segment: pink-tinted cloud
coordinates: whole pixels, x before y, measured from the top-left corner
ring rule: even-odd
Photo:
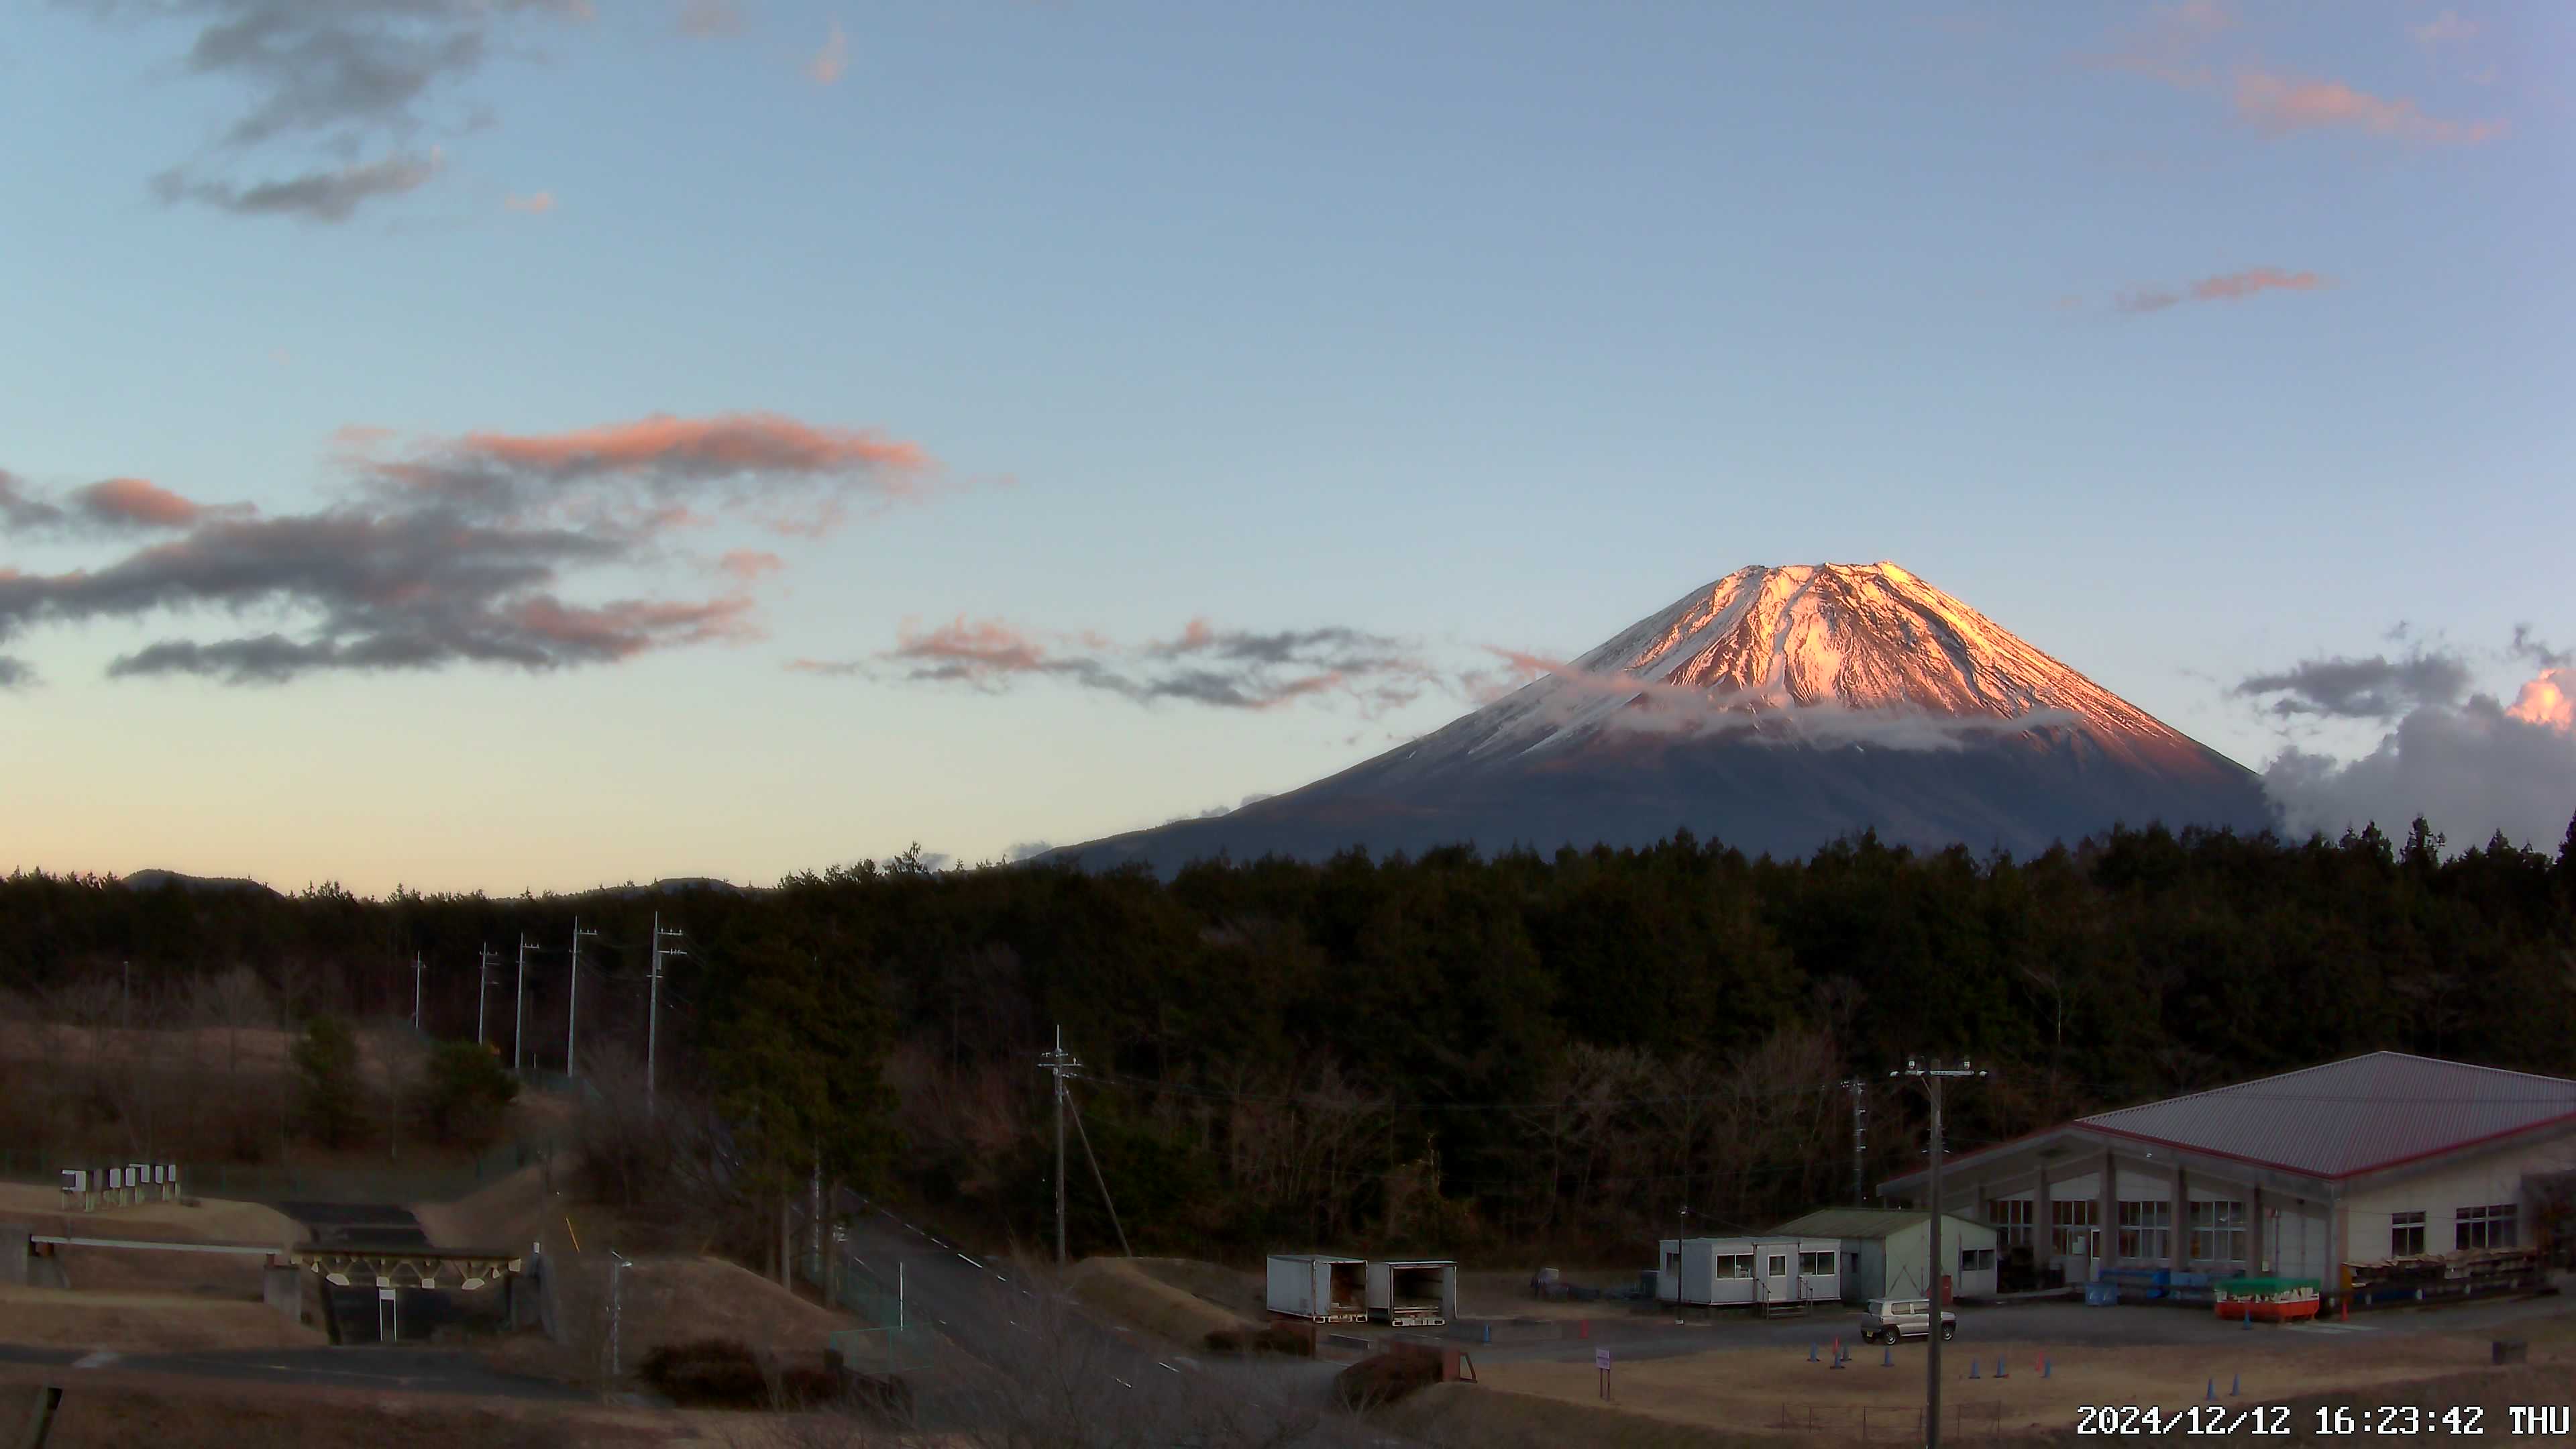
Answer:
[[[2186,302],[2226,301],[2243,300],[2271,290],[2306,291],[2330,285],[2330,280],[2310,271],[2289,272],[2275,267],[2260,267],[2201,279],[2177,291],[2155,286],[2132,288],[2121,293],[2114,301],[2119,310],[2136,314],[2158,311]]]
[[[548,515],[587,526],[646,532],[673,524],[673,506],[707,501],[786,535],[822,536],[846,522],[852,501],[882,504],[918,497],[940,465],[921,446],[871,430],[817,425],[770,413],[741,413],[694,419],[657,415],[626,423],[540,434],[479,432],[421,443],[399,458],[363,457],[364,466],[390,489],[413,496],[438,497],[498,512]],[[364,455],[374,442],[365,439],[351,450]]]
[[[2446,9],[2429,22],[2409,27],[2409,33],[2418,45],[2429,49],[2465,41],[2478,35],[2482,28],[2477,22],[2462,19],[2456,12]]]
[[[507,612],[506,618],[528,637],[584,658],[615,661],[655,648],[725,639],[736,640],[757,637],[758,631],[748,617],[754,605],[748,596],[739,594],[703,601],[619,601],[596,607],[575,606],[544,596],[523,601]]]
[[[1445,677],[1394,639],[1339,627],[1267,632],[1227,629],[1193,618],[1176,639],[1122,648],[1090,631],[1068,633],[1027,630],[999,621],[959,618],[929,629],[907,620],[894,648],[860,661],[798,659],[788,666],[800,672],[968,685],[997,692],[1026,677],[1048,677],[1144,703],[1169,700],[1242,710],[1265,710],[1330,693],[1353,699],[1366,714],[1409,703],[1429,687],[1445,686]]]
[[[468,433],[459,441],[459,452],[563,476],[668,468],[706,476],[769,471],[811,473],[861,466],[912,474],[932,465],[929,456],[916,444],[887,438],[872,431],[810,425],[778,414],[754,413],[690,419],[658,414],[634,422],[549,434]]]
[[[2528,724],[2544,726],[2563,732],[2576,732],[2576,668],[2554,667],[2542,671],[2538,676],[2522,685],[2516,702],[2505,711],[2507,716]]]
[[[816,84],[826,86],[837,84],[847,69],[847,38],[840,24],[836,21],[831,24],[825,43],[803,68],[807,77]]]
[[[541,214],[551,211],[556,203],[551,191],[540,191],[529,195],[511,195],[505,198],[505,206],[510,210],[531,214]]]
[[[2236,24],[2232,10],[2214,0],[2188,0],[2184,3],[2152,7],[2144,22],[2123,37],[2112,51],[2096,58],[2097,65],[2141,74],[2181,88],[2196,88],[2210,85],[2213,75],[2204,53],[2211,40]]]
[[[746,27],[746,18],[739,0],[686,0],[680,7],[678,25],[682,33],[701,38],[725,37],[742,34]]]
[[[71,498],[77,507],[99,522],[157,528],[181,528],[195,521],[204,510],[194,502],[141,478],[122,477],[105,480],[75,491]]]
[[[742,581],[748,583],[770,574],[782,571],[785,566],[784,561],[777,553],[748,549],[734,549],[722,554],[718,564],[725,572]]]
[[[2238,117],[2271,134],[2311,129],[2347,129],[2392,139],[2429,144],[2476,144],[2501,138],[2510,130],[2505,120],[2458,121],[2429,117],[2413,99],[2377,97],[2339,81],[2311,79],[2250,70],[2237,74],[2233,101]]]
[[[773,521],[798,505],[837,518],[847,497],[901,493],[932,462],[919,447],[873,434],[758,413],[692,421],[665,417],[550,434],[476,433],[393,452],[385,429],[350,427],[332,436],[332,459],[349,481],[348,494],[310,513],[264,517],[247,505],[204,505],[139,479],[116,479],[56,497],[0,472],[0,531],[99,538],[104,526],[165,529],[173,536],[61,575],[0,578],[0,646],[28,628],[160,615],[284,611],[298,629],[211,640],[163,639],[111,663],[111,677],[184,674],[236,683],[281,683],[321,671],[372,673],[494,663],[536,670],[613,663],[650,650],[755,636],[753,585],[782,567],[776,554],[740,546],[712,556],[690,554],[678,533],[724,520]],[[736,586],[718,598],[579,601],[564,595],[584,578],[666,565],[676,559],[730,573]],[[0,657],[0,671],[24,679],[23,662]]]

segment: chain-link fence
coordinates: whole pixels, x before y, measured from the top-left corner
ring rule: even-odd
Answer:
[[[932,1359],[936,1336],[905,1301],[899,1267],[892,1283],[884,1280],[836,1245],[824,1254],[800,1254],[799,1274],[822,1291],[828,1302],[857,1319],[861,1326],[828,1334],[826,1348],[848,1369],[881,1375],[926,1368]]]

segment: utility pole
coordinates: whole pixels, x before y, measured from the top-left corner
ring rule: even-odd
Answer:
[[[678,928],[661,928],[657,912],[653,918],[651,956],[649,973],[648,1042],[648,1076],[647,1080],[648,1116],[654,1111],[656,1054],[658,1038],[659,984],[662,975],[662,962],[667,957],[688,955],[684,949],[664,946],[664,939],[683,936]]]
[[[1059,1270],[1067,1263],[1066,1200],[1066,1154],[1065,1117],[1068,1095],[1067,1078],[1082,1065],[1063,1045],[1061,1027],[1058,1023],[1054,1050],[1040,1054],[1040,1066],[1054,1075],[1056,1160],[1055,1183],[1056,1213],[1056,1256]]]
[[[575,1059],[577,1028],[579,949],[582,938],[586,936],[596,938],[600,933],[595,929],[586,931],[581,928],[576,917],[572,934],[570,984],[570,1008],[567,1033],[567,1061],[566,1074],[568,1078],[576,1074]]]
[[[1940,1438],[1940,1351],[1943,1323],[1941,1235],[1941,1178],[1943,1154],[1942,1082],[1947,1079],[1984,1079],[1989,1073],[1976,1069],[1964,1058],[1957,1067],[1919,1064],[1911,1057],[1903,1070],[1889,1073],[1889,1077],[1912,1076],[1926,1085],[1930,1104],[1930,1142],[1928,1248],[1931,1285],[1930,1330],[1927,1335],[1926,1449],[1938,1449]]]
[[[425,965],[421,953],[416,950],[414,963],[415,977],[415,1004],[414,1023],[416,1031],[423,1031],[422,1002],[422,987]]]
[[[495,954],[486,943],[479,943],[478,948],[478,990],[477,1041],[478,1045],[484,1044],[487,1036],[489,977]]]
[[[1838,1084],[1852,1096],[1854,1140],[1853,1189],[1855,1207],[1866,1207],[1867,1201],[1864,1181],[1865,1173],[1865,1160],[1866,1080],[1854,1077]]]
[[[514,1008],[514,1031],[513,1072],[522,1071],[525,1015],[525,981],[528,953],[532,945],[523,932],[519,940],[517,959],[518,972]]]

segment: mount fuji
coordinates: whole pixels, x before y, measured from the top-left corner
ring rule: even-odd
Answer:
[[[1907,570],[1884,563],[1743,568],[1687,595],[1570,662],[1518,661],[1541,676],[1449,725],[1323,780],[1216,817],[1187,820],[1055,851],[1046,857],[1103,869],[1139,861],[1162,875],[1199,858],[1324,857],[1355,845],[1379,854],[1469,842],[1484,850],[1647,845],[1683,829],[1750,854],[1801,855],[1868,828],[1889,844],[2035,854],[2123,823],[2263,830],[2277,823],[2258,776],[2150,716]]]

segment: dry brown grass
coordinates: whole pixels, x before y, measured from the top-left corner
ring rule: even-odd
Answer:
[[[1775,1437],[1743,1434],[1649,1418],[1608,1405],[1576,1405],[1475,1384],[1457,1383],[1432,1386],[1372,1415],[1371,1421],[1435,1445],[1475,1446],[1479,1449],[1554,1449],[1558,1446],[1585,1445],[1608,1449],[1775,1449],[1786,1442]]]
[[[250,1242],[287,1244],[302,1241],[307,1235],[297,1223],[265,1205],[214,1199],[192,1199],[185,1202],[158,1202],[66,1214],[60,1211],[61,1195],[54,1186],[0,1182],[0,1221],[42,1223],[48,1233],[75,1227],[80,1235],[187,1242]]]
[[[1125,1259],[1096,1257],[1077,1262],[1066,1276],[1065,1287],[1083,1304],[1118,1321],[1194,1351],[1203,1347],[1209,1332],[1242,1327],[1251,1316],[1228,1311],[1147,1271],[1141,1264]]]
[[[0,1338],[21,1345],[86,1348],[127,1352],[171,1352],[219,1349],[320,1346],[325,1336],[260,1303],[158,1294],[88,1292],[0,1285]]]
[[[711,1449],[736,1442],[697,1415],[354,1389],[299,1388],[286,1394],[271,1386],[106,1370],[71,1373],[0,1364],[0,1443],[15,1443],[36,1385],[48,1381],[66,1388],[47,1449],[242,1449],[343,1449],[352,1444],[402,1445],[406,1449],[588,1449],[592,1446],[668,1446],[672,1449]]]
[[[1262,1273],[1238,1270],[1196,1259],[1143,1257],[1128,1260],[1150,1277],[1202,1299],[1228,1312],[1256,1319],[1266,1316],[1266,1283]]]
[[[432,1242],[444,1246],[514,1248],[564,1235],[561,1220],[572,1208],[561,1189],[569,1171],[538,1164],[521,1169],[464,1198],[452,1202],[415,1204],[412,1208]]]
[[[308,1236],[298,1224],[264,1205],[210,1199],[194,1200],[199,1204],[159,1203],[66,1214],[58,1212],[59,1192],[53,1188],[0,1182],[0,1221],[26,1225],[40,1234],[181,1243],[222,1242],[284,1247]],[[129,1291],[157,1294],[199,1294],[255,1302],[260,1295],[262,1259],[248,1256],[70,1247],[58,1249],[69,1284],[76,1290]]]
[[[1952,1345],[1945,1350],[1943,1404],[1970,1426],[1999,1423],[2007,1432],[2040,1433],[2071,1426],[2084,1406],[2159,1404],[2177,1410],[2202,1401],[2212,1380],[2223,1397],[2242,1376],[2242,1404],[2331,1391],[2370,1389],[2485,1363],[2485,1342],[2434,1335],[2391,1335],[2324,1345],[2133,1346],[2116,1349],[2050,1349],[2053,1372],[2043,1379],[2036,1362],[2042,1346],[2023,1343]],[[1840,1371],[1807,1362],[1798,1348],[1731,1349],[1615,1365],[1615,1405],[1623,1412],[1692,1427],[1757,1433],[1783,1423],[1804,1431],[1858,1442],[1865,1421],[1881,1440],[1901,1428],[1911,1434],[1924,1389],[1922,1346],[1899,1348],[1894,1369],[1882,1368],[1879,1350],[1856,1350],[1853,1365]],[[1569,1405],[1598,1405],[1598,1379],[1592,1364],[1527,1361],[1479,1365],[1483,1385]],[[2010,1377],[1993,1377],[1997,1356],[2009,1358]],[[1964,1378],[1973,1354],[1983,1371],[1977,1381]]]

